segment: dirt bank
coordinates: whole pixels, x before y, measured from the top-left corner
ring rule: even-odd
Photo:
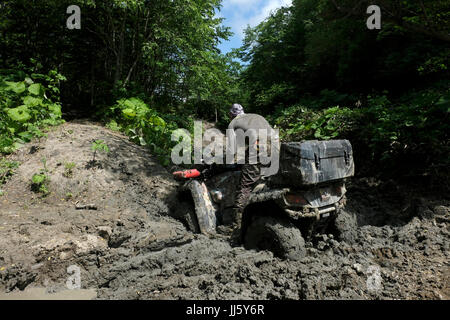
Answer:
[[[339,239],[324,234],[308,245],[308,256],[301,262],[282,261],[268,252],[258,252],[230,247],[226,239],[220,237],[210,238],[188,232],[182,223],[171,217],[177,204],[174,197],[178,185],[145,149],[130,143],[126,137],[91,123],[71,122],[54,129],[47,138],[27,145],[9,158],[22,162],[14,176],[2,188],[5,194],[0,197],[0,291],[4,293],[32,288],[46,287],[49,293],[66,289],[67,267],[74,265],[80,267],[82,289],[96,289],[98,299],[388,299],[450,299],[449,236],[450,202],[448,197],[430,194],[418,196],[392,182],[384,183],[367,180],[355,180],[348,185],[348,214],[342,219],[356,219],[360,227]],[[31,190],[31,176],[44,168],[41,159],[45,158],[49,177],[47,197]],[[97,154],[97,162],[93,163],[92,140],[104,140],[111,152]],[[71,173],[66,163],[76,163]]]

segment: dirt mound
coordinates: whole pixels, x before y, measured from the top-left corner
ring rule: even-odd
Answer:
[[[68,123],[52,131],[45,141],[28,145],[12,156],[22,163],[17,172],[4,187],[0,210],[0,291],[7,292],[46,286],[48,293],[65,290],[69,266],[80,267],[82,289],[96,289],[98,299],[375,299],[450,299],[449,236],[450,202],[448,198],[426,195],[421,198],[391,182],[385,183],[356,179],[348,185],[348,207],[341,223],[346,224],[352,219],[358,222],[359,228],[348,232],[339,238],[334,235],[320,235],[307,245],[307,257],[300,262],[282,261],[268,252],[249,251],[242,248],[231,248],[226,239],[219,236],[212,238],[188,232],[182,223],[171,217],[177,204],[174,197],[178,185],[145,149],[134,145],[123,136],[91,123]],[[31,176],[42,168],[41,157],[45,157],[50,179],[48,187],[50,194],[45,197],[31,190]],[[111,152],[98,155],[96,166],[89,166],[93,154],[90,149],[92,140],[105,140]],[[76,162],[72,175],[65,174],[66,162]]]
[[[0,227],[3,236],[0,240],[0,261],[2,285],[6,290],[21,289],[30,283],[48,283],[54,275],[41,270],[53,268],[55,264],[68,265],[71,260],[92,252],[102,252],[111,248],[118,248],[126,242],[139,236],[141,231],[149,236],[148,243],[154,246],[167,242],[175,241],[186,233],[182,225],[169,217],[168,203],[173,203],[172,197],[177,185],[169,174],[146,150],[129,142],[127,137],[90,123],[67,123],[50,132],[45,141],[28,144],[9,159],[22,163],[10,181],[2,187],[4,194],[1,198]],[[45,168],[49,171],[45,174],[50,178],[47,184],[48,196],[32,190],[32,176]],[[93,163],[92,141],[103,140],[111,152],[96,154],[96,163]],[[67,163],[75,164],[69,175]],[[164,223],[165,219],[169,219],[169,223]]]

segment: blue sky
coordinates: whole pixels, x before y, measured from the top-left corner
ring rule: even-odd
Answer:
[[[253,27],[257,25],[267,17],[271,12],[282,6],[290,6],[293,0],[222,0],[222,9],[217,15],[225,18],[223,24],[226,26],[231,27],[231,31],[235,34],[229,41],[222,43],[219,47],[223,53],[231,52],[231,48],[236,48],[241,46],[244,34],[244,29],[249,25]]]

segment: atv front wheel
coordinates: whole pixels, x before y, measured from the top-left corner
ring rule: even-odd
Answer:
[[[296,260],[300,260],[306,255],[305,243],[303,238],[299,229],[286,219],[267,216],[256,217],[247,228],[244,238],[244,244],[247,249],[268,250],[273,252],[277,256],[283,259]]]
[[[187,201],[182,201],[177,207],[177,215],[182,221],[186,226],[188,230],[194,233],[200,233],[200,229],[198,223],[194,205],[192,201],[191,202]]]
[[[346,210],[340,209],[336,216],[332,217],[332,223],[331,225],[334,230],[334,233],[336,233],[339,240],[344,241],[350,244],[356,242],[356,233],[358,226],[356,215]]]

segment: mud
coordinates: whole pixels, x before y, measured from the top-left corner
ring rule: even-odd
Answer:
[[[448,197],[400,187],[394,181],[384,182],[367,179],[355,179],[348,183],[348,197],[347,213],[341,217],[341,224],[349,225],[352,220],[360,226],[356,229],[350,229],[339,237],[335,234],[321,235],[308,245],[306,258],[298,262],[280,260],[268,252],[259,252],[230,247],[226,238],[219,235],[211,238],[190,233],[182,223],[172,217],[178,204],[174,197],[178,184],[146,149],[133,145],[127,138],[93,123],[70,122],[48,133],[48,138],[27,145],[10,158],[22,162],[15,175],[2,188],[5,194],[0,197],[0,293],[18,294],[24,290],[38,290],[38,298],[45,292],[65,294],[69,266],[76,265],[81,269],[81,289],[95,290],[97,299],[450,299],[449,238],[450,201]],[[48,197],[31,191],[31,176],[42,168],[41,157],[45,157],[50,179]],[[103,139],[112,151],[106,154],[98,154],[96,166],[89,166],[93,154],[90,149],[92,140]],[[76,162],[71,178],[64,176],[66,162]]]

